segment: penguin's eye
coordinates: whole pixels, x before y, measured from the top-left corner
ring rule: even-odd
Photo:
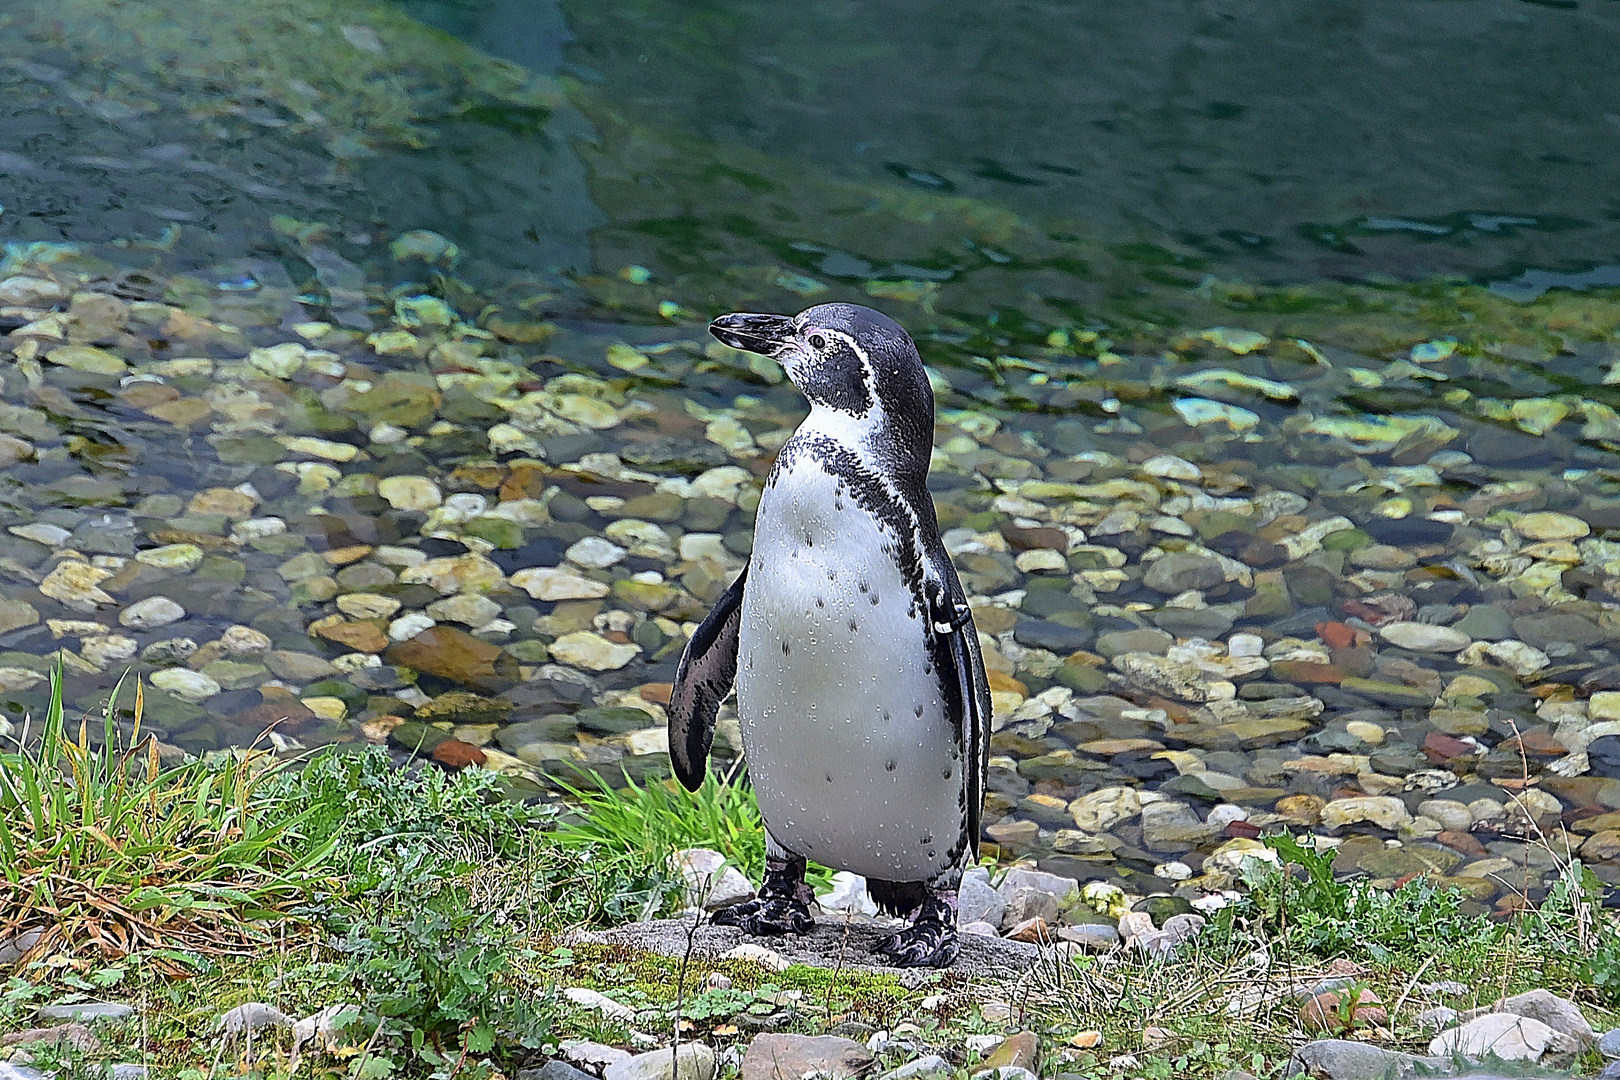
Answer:
[[[821,334],[813,334],[807,339],[810,346],[818,351],[824,348],[826,344],[826,340]]]

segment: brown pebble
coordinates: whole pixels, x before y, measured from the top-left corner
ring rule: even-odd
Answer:
[[[1441,732],[1430,732],[1425,738],[1422,748],[1424,753],[1432,761],[1438,764],[1457,758],[1473,756],[1479,754],[1479,746],[1464,739]]]
[[[1447,830],[1440,833],[1436,836],[1436,840],[1447,847],[1462,854],[1472,857],[1484,856],[1487,852],[1483,844],[1469,833]]]
[[[389,641],[386,635],[374,624],[367,622],[343,622],[337,624],[322,626],[316,631],[321,638],[349,648],[355,651],[367,653],[379,653],[388,647]]]
[[[994,1070],[1005,1067],[1017,1067],[1034,1071],[1037,1063],[1038,1045],[1038,1036],[1032,1031],[1022,1031],[1006,1038],[988,1054],[979,1068],[987,1070]]]
[[[1331,991],[1319,994],[1307,1001],[1300,1011],[1300,1023],[1307,1032],[1320,1033],[1345,1032],[1357,1027],[1385,1025],[1389,1017],[1376,993],[1364,988],[1359,990]]]
[[[1327,801],[1317,795],[1301,794],[1282,797],[1275,805],[1276,812],[1304,824],[1316,824],[1320,819],[1321,812]]]
[[[1005,935],[1008,939],[1023,942],[1041,944],[1051,943],[1054,939],[1052,932],[1046,922],[1039,917],[1034,917],[1021,922]]]
[[[645,701],[666,706],[670,703],[673,689],[672,683],[649,683],[640,687],[638,691],[640,697]]]
[[[457,682],[480,686],[501,681],[495,664],[504,656],[500,648],[455,628],[439,625],[424,630],[408,641],[399,643],[388,650],[387,659],[392,663]]]
[[[1000,527],[1000,532],[1012,547],[1018,550],[1048,549],[1062,552],[1067,550],[1069,539],[1067,533],[1060,529],[1048,527],[1023,527],[1010,523],[1003,523]]]
[[[452,769],[459,769],[474,765],[483,765],[487,759],[485,753],[477,747],[457,739],[449,739],[436,746],[432,753],[432,759]]]

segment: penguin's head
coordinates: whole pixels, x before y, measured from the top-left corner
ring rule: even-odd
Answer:
[[[857,305],[836,303],[814,306],[792,317],[772,314],[734,313],[713,320],[709,331],[725,345],[774,358],[811,403],[865,419],[876,405],[890,418],[926,411],[931,423],[932,399],[925,370],[913,341],[901,326],[878,311]]]

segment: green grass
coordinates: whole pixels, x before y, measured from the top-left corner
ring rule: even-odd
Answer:
[[[97,1029],[106,1049],[91,1060],[68,1048],[31,1047],[37,1066],[87,1078],[109,1060],[145,1061],[179,1080],[204,1080],[248,1065],[212,1033],[216,1016],[243,1001],[271,1002],[295,1017],[351,1002],[339,1053],[303,1056],[297,1070],[336,1080],[509,1076],[546,1045],[577,1036],[630,1044],[633,1030],[741,1045],[759,1025],[819,1035],[856,1020],[937,1048],[1022,1026],[1039,1032],[1048,1056],[1042,1075],[1212,1077],[1234,1067],[1278,1077],[1294,1043],[1299,1004],[1292,987],[1350,966],[1391,1007],[1422,981],[1458,979],[1473,988],[1462,1008],[1538,986],[1577,999],[1595,1024],[1612,1025],[1620,998],[1620,932],[1587,871],[1573,862],[1540,910],[1507,925],[1473,913],[1460,894],[1417,880],[1390,894],[1333,877],[1330,857],[1287,835],[1269,838],[1284,867],[1253,869],[1246,899],[1219,914],[1202,937],[1168,962],[1132,953],[1043,964],[1018,992],[1003,991],[1011,1020],[982,1016],[976,992],[950,972],[919,985],[884,975],[649,956],[618,947],[568,944],[558,932],[670,912],[681,899],[667,856],[688,845],[716,848],[756,881],[763,868],[763,829],[751,790],[738,776],[712,777],[691,795],[668,781],[575,789],[567,807],[525,805],[506,799],[500,778],[477,768],[450,774],[425,761],[402,768],[378,747],[334,747],[290,762],[243,750],[163,769],[141,728],[139,688],[134,688],[136,728],[121,735],[107,717],[70,723],[56,693],[43,719],[0,758],[0,937],[20,928],[41,930],[40,958],[0,981],[0,1032],[29,1026],[41,1002],[106,997],[138,1005],[141,1023]],[[593,987],[636,1011],[633,1021],[610,1020],[563,1000],[559,987]],[[274,1035],[250,1073],[268,1080],[292,1075],[289,1040]],[[1413,999],[1377,1043],[1421,1053],[1428,1037],[1411,1026]],[[1090,1031],[1101,1045],[1078,1050],[1070,1040]],[[973,1055],[955,1068],[965,1080]]]
[[[289,915],[294,904],[322,886],[330,839],[310,826],[318,808],[300,809],[263,798],[262,791],[284,767],[267,754],[250,751],[161,769],[155,739],[141,737],[142,693],[134,691],[134,733],[122,741],[110,705],[101,719],[100,746],[92,745],[88,717],[70,734],[63,708],[59,665],[37,743],[0,755],[0,938],[35,937],[35,953],[60,952],[116,957],[140,949],[179,950],[205,955],[254,949],[266,936],[256,921]]]
[[[559,825],[558,840],[566,845],[587,846],[633,853],[649,871],[664,865],[671,851],[703,846],[720,852],[756,885],[764,873],[764,827],[752,789],[734,772],[723,778],[709,772],[698,791],[689,793],[671,780],[653,780],[641,785],[629,780],[621,790],[605,784],[566,787],[579,813]],[[829,887],[832,871],[811,863],[807,876],[818,893]]]

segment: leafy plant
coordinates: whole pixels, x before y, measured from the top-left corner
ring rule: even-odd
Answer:
[[[1604,885],[1594,872],[1579,859],[1560,860],[1558,873],[1540,907],[1528,911],[1520,921],[1520,932],[1532,942],[1541,946],[1554,968],[1592,986],[1599,1000],[1612,1009],[1620,1006],[1620,926],[1613,913],[1603,909]]]
[[[519,962],[534,954],[502,928],[492,913],[475,909],[461,890],[451,887],[414,905],[392,908],[375,917],[352,921],[336,949],[346,957],[345,975],[367,1007],[364,1014],[390,1026],[391,1033],[406,1036],[417,1055],[432,1066],[442,1065],[445,1055],[453,1050],[479,1055],[489,1053],[498,1037],[533,1048],[549,1033],[553,1018],[552,999],[544,987],[525,978]]]
[[[1445,954],[1454,962],[1477,956],[1498,941],[1503,931],[1482,915],[1471,915],[1462,910],[1468,895],[1455,888],[1437,885],[1420,875],[1388,893],[1364,881],[1338,881],[1332,873],[1333,851],[1319,852],[1287,833],[1266,837],[1265,844],[1277,852],[1283,864],[1281,871],[1253,860],[1248,877],[1249,891],[1240,912],[1273,932],[1284,933],[1292,946],[1313,957],[1364,956],[1379,964],[1398,958]]]
[[[550,807],[524,804],[505,798],[498,775],[474,768],[450,775],[432,765],[401,769],[381,747],[364,747],[352,752],[335,746],[311,756],[300,768],[283,770],[260,793],[271,811],[290,816],[306,806],[320,832],[332,837],[326,860],[342,877],[350,894],[365,892],[384,881],[401,886],[400,875],[433,876],[517,858],[532,847],[534,838],[552,822],[556,812]]]

